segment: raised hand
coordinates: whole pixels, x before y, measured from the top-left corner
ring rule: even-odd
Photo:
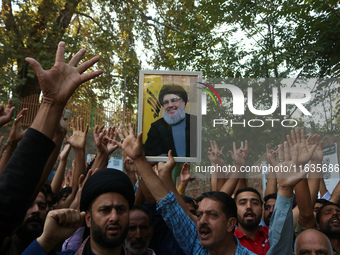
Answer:
[[[180,175],[181,179],[181,186],[186,187],[190,179],[191,175],[189,167],[189,165],[186,161],[186,163],[184,163],[182,168],[181,171]]]
[[[66,161],[68,156],[71,149],[71,145],[70,144],[66,144],[63,149],[59,155],[59,160],[63,160]]]
[[[121,128],[118,132],[118,134],[121,140],[118,144],[129,157],[134,160],[144,157],[143,147],[142,138],[142,132],[138,134],[137,138],[135,138],[135,137],[131,123],[128,124],[129,131],[127,131],[125,127],[121,124]]]
[[[68,64],[65,63],[64,55],[65,49],[65,42],[59,42],[54,66],[49,70],[44,70],[41,66],[39,62],[32,58],[26,58],[26,60],[31,66],[37,75],[43,95],[43,101],[52,102],[62,107],[64,107],[70,97],[78,87],[82,83],[91,79],[101,74],[103,70],[100,70],[84,74],[85,71],[99,61],[99,57],[95,57],[81,64],[77,68],[76,66],[87,50],[83,49],[79,50],[72,58]]]
[[[23,118],[27,113],[28,109],[27,108],[23,108],[19,114],[17,116],[12,127],[10,134],[7,141],[11,144],[12,144],[16,145],[23,137],[25,133],[25,130],[22,129],[22,122]]]
[[[158,175],[161,177],[165,175],[171,175],[172,171],[174,168],[176,164],[176,163],[172,155],[172,151],[170,149],[168,152],[168,159],[166,163],[163,162],[159,162],[158,165]]]
[[[288,142],[284,142],[284,145],[280,144],[278,148],[278,157],[285,159],[279,161],[271,154],[271,162],[275,169],[276,176],[278,180],[281,191],[284,190],[285,194],[289,194],[285,197],[291,197],[294,187],[300,180],[306,176],[306,172],[301,170],[297,162],[301,161],[300,160],[299,149],[297,143],[290,149],[288,145]],[[292,157],[291,156],[290,150],[293,150]]]
[[[316,138],[313,136],[310,141],[310,145],[311,143],[312,145],[307,147],[307,145],[305,137],[305,132],[303,128],[301,131],[301,136],[300,138],[300,133],[298,129],[296,129],[291,131],[291,138],[288,134],[287,136],[287,140],[291,148],[296,144],[297,144],[299,152],[299,156],[298,160],[297,165],[302,166],[306,164],[311,158],[317,146],[313,140]],[[290,157],[292,157],[292,152],[290,152]]]
[[[10,121],[11,121],[12,118],[14,113],[15,107],[14,108],[12,99],[9,99],[8,102],[7,107],[5,110],[3,104],[0,104],[0,127],[4,125]]]
[[[320,135],[315,134],[315,135],[308,137],[307,142],[307,147],[310,148],[315,144],[317,145],[315,150],[312,156],[311,161],[314,162],[319,162],[321,163],[323,159],[323,152],[322,148],[323,144],[323,141],[320,142]]]
[[[236,167],[237,166],[244,166],[246,163],[248,156],[248,142],[249,141],[245,140],[245,147],[241,146],[238,150],[236,147],[236,143],[234,141],[233,146],[233,151],[228,151]]]
[[[77,118],[77,122],[75,126],[73,119],[72,121],[73,133],[71,137],[67,138],[67,142],[75,149],[77,149],[84,150],[86,145],[86,137],[88,130],[89,126],[87,123],[85,128],[84,129],[83,119],[78,117]]]
[[[223,147],[219,150],[218,146],[215,140],[210,140],[210,145],[211,145],[208,150],[208,154],[209,160],[210,160],[212,165],[224,165],[223,155],[223,151],[224,147]]]

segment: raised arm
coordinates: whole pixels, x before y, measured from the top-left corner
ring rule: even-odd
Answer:
[[[245,166],[247,160],[248,154],[248,142],[246,139],[245,143],[245,147],[241,146],[238,150],[236,147],[236,143],[234,141],[233,146],[233,151],[228,151],[230,155],[232,158],[234,165],[236,168],[236,172],[234,173],[230,173],[229,177],[225,184],[224,184],[220,190],[221,191],[226,193],[230,195],[231,196],[234,192],[235,189],[241,178],[243,178],[243,177],[240,171],[241,166]]]
[[[225,163],[223,157],[223,146],[220,150],[215,140],[210,140],[210,146],[208,150],[208,156],[212,166],[216,168],[219,166],[222,167],[226,164]],[[212,191],[219,191],[226,181],[226,177],[224,174],[214,171],[211,175],[211,187]]]
[[[23,137],[25,133],[25,132],[22,128],[22,120],[23,118],[27,113],[28,108],[24,108],[17,116],[11,129],[11,131],[7,140],[5,144],[5,148],[3,157],[1,157],[0,164],[0,173],[3,171],[6,165],[16,148],[19,142]]]
[[[96,126],[93,133],[94,139],[98,152],[95,160],[93,164],[91,169],[104,169],[107,165],[107,160],[110,154],[111,155],[118,147],[118,145],[116,139],[118,134],[116,133],[115,132],[115,127],[109,127],[108,132],[104,129],[104,124],[100,127]],[[105,134],[108,133],[108,135]]]
[[[277,193],[277,179],[275,173],[270,171],[269,173],[268,171],[268,178],[265,191],[265,196],[270,194]],[[270,147],[268,143],[266,146],[266,154],[267,164],[269,165],[273,165],[271,161],[271,154],[275,155],[274,156],[274,159],[277,154],[277,153],[270,150]],[[280,159],[278,160],[282,160],[284,159]]]
[[[307,179],[305,177],[300,183],[296,185],[296,197],[299,213],[296,208],[293,214],[298,214],[298,220],[301,227],[307,228],[311,228],[315,227],[315,220],[313,212],[313,208],[314,204],[312,204],[310,191],[308,185]],[[289,144],[291,148],[296,145],[299,151],[299,156],[297,164],[300,168],[304,168],[304,167],[312,157],[315,151],[317,145],[315,141],[317,137],[313,136],[308,139],[308,144],[305,138],[305,134],[304,130],[301,130],[301,136],[298,129],[296,129],[291,131],[291,136],[287,135],[287,139]]]
[[[121,126],[121,131],[120,129],[119,136],[122,140],[119,144],[123,150],[130,158],[134,160],[134,162],[142,177],[146,185],[156,201],[161,201],[170,191],[169,189],[163,182],[155,173],[146,158],[143,151],[142,133],[138,134],[137,138],[135,138],[131,124],[129,124],[129,133],[124,126]]]
[[[12,234],[12,232],[22,221],[28,208],[30,199],[41,177],[42,172],[47,161],[55,146],[52,140],[61,117],[64,108],[68,100],[76,89],[80,84],[101,74],[102,70],[89,73],[83,73],[94,64],[100,60],[97,56],[76,67],[75,67],[85,53],[84,49],[80,50],[71,60],[68,65],[64,61],[64,52],[65,42],[59,42],[55,64],[50,70],[43,70],[40,64],[35,60],[31,58],[26,58],[34,70],[37,75],[40,87],[43,94],[43,101],[31,126],[26,132],[22,140],[3,171],[0,176],[0,195],[1,193],[0,205],[0,243],[2,243],[5,237]]]
[[[293,151],[291,156],[287,141],[284,146],[280,145],[278,149],[279,158],[284,158],[284,160],[280,162],[276,161],[274,155],[271,155],[271,161],[275,167],[282,170],[275,173],[279,182],[278,196],[273,214],[270,223],[269,234],[269,238],[271,246],[269,252],[268,250],[267,255],[285,254],[293,254],[293,218],[292,213],[293,191],[295,185],[301,181],[301,179],[305,177],[306,173],[302,171],[300,172],[298,163],[304,157],[300,157],[297,143],[292,149]]]
[[[59,155],[59,162],[58,167],[55,174],[51,184],[51,188],[53,193],[57,195],[60,191],[64,177],[67,161],[68,156],[71,149],[71,145],[70,144],[66,144],[63,149]]]
[[[72,187],[72,191],[71,196],[73,197],[76,191],[78,182],[80,175],[84,173],[85,169],[85,156],[86,138],[89,126],[87,123],[84,128],[83,118],[77,117],[76,125],[72,119],[73,135],[68,139],[67,138],[68,143],[72,146],[75,152],[75,161],[73,174]]]
[[[182,169],[181,168],[180,179],[180,183],[177,189],[178,192],[181,196],[185,194],[185,190],[187,185],[189,181],[191,176],[189,166],[188,162],[184,163]]]

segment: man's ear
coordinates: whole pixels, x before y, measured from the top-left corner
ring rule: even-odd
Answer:
[[[237,222],[237,219],[234,217],[230,217],[227,221],[227,231],[229,232],[233,232]]]
[[[85,219],[86,223],[86,225],[89,229],[91,226],[91,213],[88,211],[86,211]]]

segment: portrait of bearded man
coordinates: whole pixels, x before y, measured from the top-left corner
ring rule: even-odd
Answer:
[[[196,142],[197,130],[197,116],[192,115],[185,112],[185,108],[188,101],[188,96],[186,90],[181,86],[174,84],[169,85],[163,85],[159,93],[158,99],[163,109],[163,117],[152,123],[147,135],[147,139],[145,143],[145,156],[167,156],[169,150],[172,150],[172,155],[175,157],[196,157],[196,148],[197,140]]]

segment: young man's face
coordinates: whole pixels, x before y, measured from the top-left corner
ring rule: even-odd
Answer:
[[[20,227],[18,228],[17,233],[17,234],[22,241],[26,241],[29,243],[31,242],[42,234],[47,212],[47,206],[46,199],[45,195],[41,192],[39,192],[37,196],[26,213],[24,220]]]
[[[332,205],[328,205],[321,209],[320,215],[319,230],[325,234],[330,238],[340,238],[340,209],[338,206]]]
[[[246,191],[241,193],[237,195],[237,199],[236,203],[237,207],[237,216],[238,224],[247,229],[253,229],[257,228],[261,220],[262,214],[262,207],[260,197],[255,193],[250,191]]]
[[[225,214],[222,210],[221,202],[213,200],[209,198],[204,198],[200,203],[199,207],[197,211],[197,228],[200,241],[201,245],[205,247],[209,250],[219,246],[223,245],[225,241],[228,234],[232,233],[233,230],[236,223],[236,219],[234,218],[227,219]],[[232,223],[230,219],[235,219]]]
[[[267,226],[269,226],[270,220],[272,216],[274,209],[276,201],[276,199],[275,198],[271,198],[266,201],[268,202],[265,202],[264,207],[264,211],[263,215],[264,221]]]
[[[91,212],[87,212],[86,217],[86,225],[90,228],[91,234],[91,240],[95,242],[102,247],[108,249],[116,247],[122,244],[126,236],[128,230],[129,218],[129,206],[128,202],[125,197],[118,193],[114,192],[105,193],[97,197],[93,203]]]

